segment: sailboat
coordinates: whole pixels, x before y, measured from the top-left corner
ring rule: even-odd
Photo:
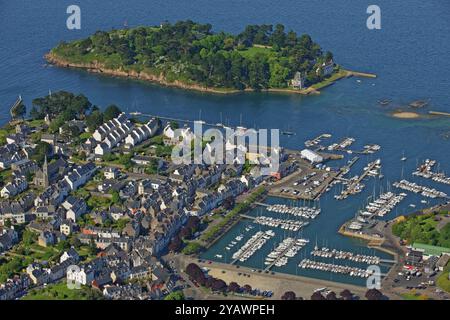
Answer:
[[[403,155],[401,159],[400,160],[402,161],[406,161],[407,159],[405,156],[405,155],[403,150]]]
[[[219,127],[224,127],[224,125],[222,121],[222,112],[220,112],[220,122],[215,125]]]
[[[281,131],[281,134],[289,136],[293,135],[297,134],[296,133],[290,130],[289,127],[289,125],[287,129],[288,130],[285,130]]]

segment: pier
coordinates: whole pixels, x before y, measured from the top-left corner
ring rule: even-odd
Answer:
[[[305,141],[305,146],[308,147],[316,146],[323,140],[321,139],[328,138],[329,138],[333,135],[325,133],[324,133],[310,140]]]
[[[219,128],[236,128],[234,127],[227,126],[221,123],[215,123],[217,124],[212,123],[208,123],[204,121],[200,120],[193,120],[178,118],[164,116],[156,115],[146,114],[139,112],[130,112],[129,115],[134,116],[140,116],[145,117],[156,118],[167,121],[172,121],[184,123],[188,123],[195,124],[195,123],[200,124],[207,126]]]
[[[262,232],[257,233],[251,238],[234,254],[233,255],[233,259],[231,263],[232,265],[236,263],[238,261],[247,256],[247,258],[251,256],[252,255],[263,246],[266,242],[268,234],[269,234],[268,231],[264,232],[260,231]],[[238,251],[243,250],[240,252]]]
[[[280,253],[277,258],[263,270],[265,271],[269,271],[281,258],[285,257],[285,254],[291,249],[295,246],[297,245],[297,240],[295,240],[286,247],[286,249],[281,252]]]
[[[450,117],[450,113],[446,112],[438,111],[429,111],[429,114],[432,115],[445,116]]]
[[[336,199],[341,200],[346,199],[349,195],[354,194],[360,191],[362,191],[357,187],[359,186],[361,181],[368,176],[371,171],[379,165],[379,161],[372,161],[368,166],[361,175],[356,179],[350,179],[346,190],[342,191],[340,195],[336,197]]]
[[[265,203],[259,202],[254,202],[254,204],[259,206],[270,207],[270,205]]]

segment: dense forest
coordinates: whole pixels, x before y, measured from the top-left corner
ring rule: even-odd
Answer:
[[[312,40],[310,36],[305,34],[300,36],[293,30],[286,32],[284,25],[249,25],[238,36],[223,32],[213,33],[211,24],[200,24],[190,21],[181,21],[174,24],[165,23],[157,27],[139,27],[131,29],[115,30],[108,32],[98,31],[88,38],[67,43],[63,42],[51,51],[53,55],[74,63],[90,63],[97,62],[110,69],[143,72],[155,75],[163,75],[165,80],[171,82],[177,80],[187,84],[198,84],[206,87],[242,89],[250,88],[257,90],[272,88],[286,88],[298,70],[305,76],[307,86],[321,81],[325,78],[320,67],[323,63],[332,61],[332,53],[328,52],[324,53],[319,45]]]

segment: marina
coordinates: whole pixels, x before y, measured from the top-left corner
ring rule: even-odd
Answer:
[[[306,221],[292,220],[287,220],[281,219],[265,216],[259,216],[255,218],[254,218],[253,222],[257,224],[273,227],[296,232],[297,231],[306,226],[310,223]]]
[[[419,185],[416,183],[408,181],[404,179],[396,183],[394,181],[393,186],[397,188],[409,191],[414,193],[419,194],[425,197],[434,198],[447,198],[447,194],[445,192],[439,191],[433,188],[428,187]]]
[[[443,172],[439,173],[433,171],[433,167],[437,164],[436,160],[434,160],[426,159],[413,173],[413,175],[433,180],[433,181],[450,185],[450,177],[446,176]]]
[[[321,142],[323,139],[327,139],[332,137],[332,135],[327,133],[324,133],[311,140],[308,140],[304,142],[305,146],[308,147],[318,146]]]
[[[288,263],[288,259],[295,257],[300,250],[310,241],[306,239],[297,239],[289,237],[283,240],[274,250],[269,253],[265,259],[264,264],[268,266],[264,270],[270,270],[273,266],[280,267],[284,266]]]
[[[342,181],[347,185],[347,188],[341,191],[340,195],[335,195],[335,199],[342,200],[346,199],[349,195],[353,195],[361,192],[365,186],[365,185],[361,183],[364,178],[368,176],[375,177],[380,175],[381,161],[382,160],[378,159],[372,162],[371,162],[364,168],[364,172],[359,176],[357,175],[347,180]]]
[[[346,137],[340,142],[331,144],[331,145],[327,147],[327,150],[330,151],[345,151],[345,149],[352,145],[355,141],[355,138],[350,137]]]
[[[233,264],[237,261],[243,262],[249,259],[253,254],[264,246],[265,243],[275,235],[272,230],[268,230],[264,232],[263,231],[259,231],[252,236],[247,242],[232,255],[233,261],[231,264]]]
[[[300,262],[301,263],[297,266],[303,269],[310,269],[333,273],[344,274],[353,277],[367,278],[374,273],[369,270],[351,266],[334,264],[314,261],[309,259],[305,259]]]
[[[391,212],[397,204],[399,204],[407,195],[404,193],[396,194],[390,191],[385,193],[380,194],[379,198],[367,204],[364,210],[359,210],[359,214],[365,218],[382,217]],[[364,219],[360,222],[365,222]]]
[[[356,262],[361,263],[365,263],[369,265],[377,265],[381,262],[379,257],[374,255],[370,256],[369,255],[355,254],[354,253],[340,250],[332,249],[326,247],[318,248],[317,245],[311,253],[312,256],[317,257],[327,258],[331,258],[339,260],[347,260]]]
[[[282,204],[274,204],[276,205],[271,205],[266,208],[270,212],[275,212],[283,214],[289,214],[298,217],[300,217],[308,219],[314,219],[320,214],[321,210],[320,208],[309,207],[305,206],[299,207],[290,207],[286,205]]]

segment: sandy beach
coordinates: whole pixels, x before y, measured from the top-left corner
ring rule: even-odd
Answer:
[[[400,111],[401,112],[396,112],[391,115],[396,118],[407,119],[416,119],[420,117],[420,115],[419,114],[414,112]]]

